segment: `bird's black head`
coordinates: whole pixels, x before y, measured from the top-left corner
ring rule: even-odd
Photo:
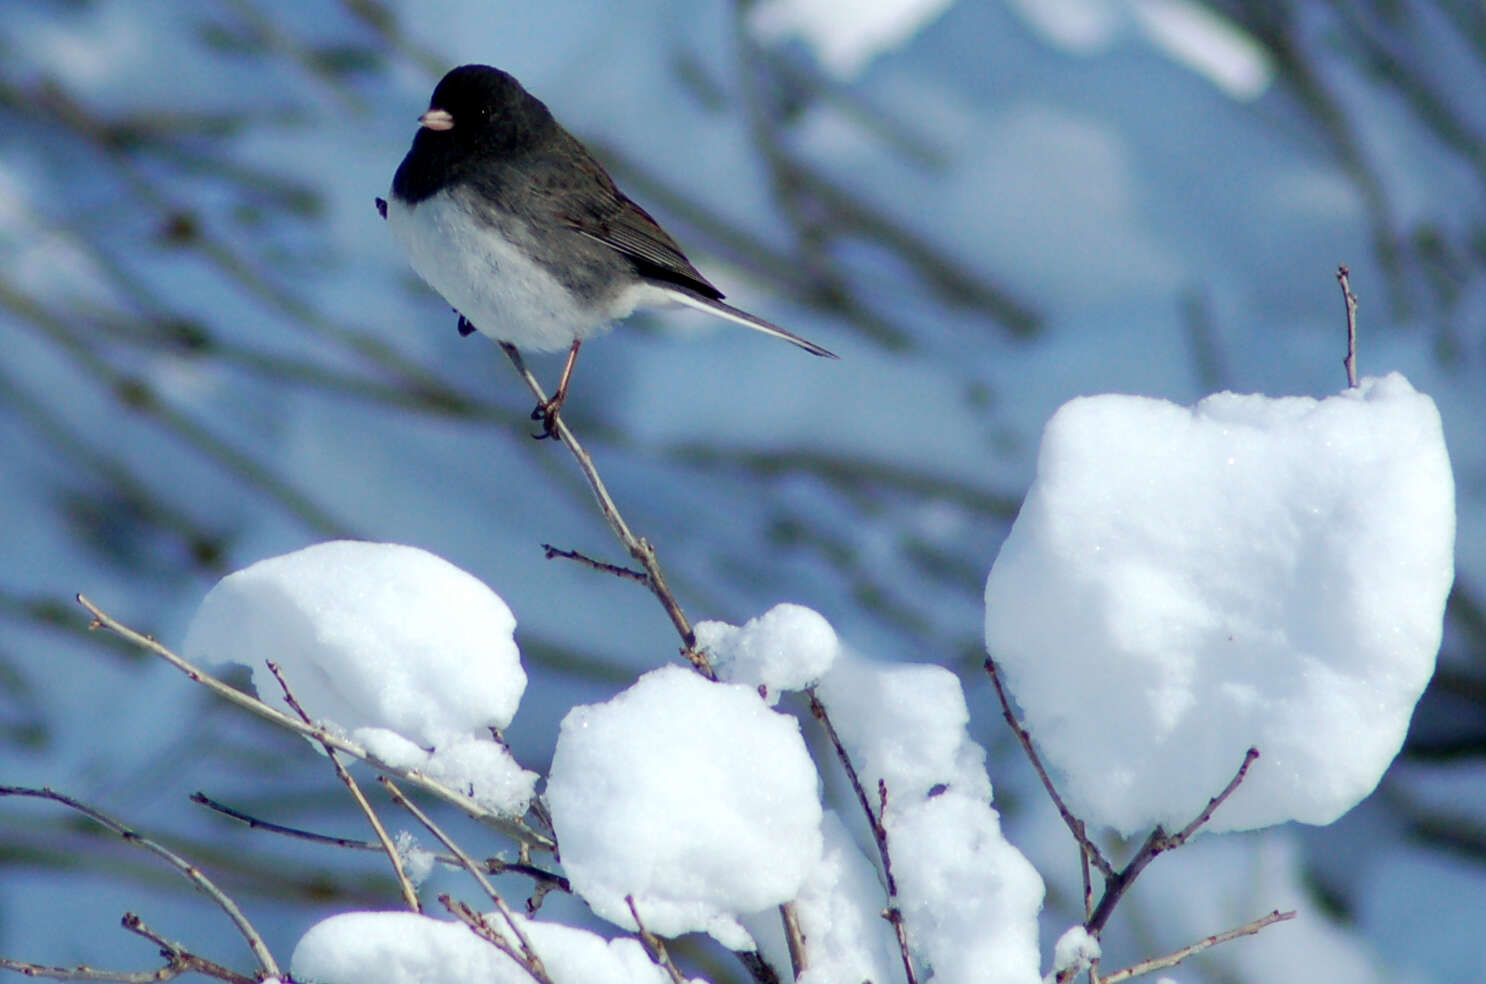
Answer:
[[[526,91],[512,75],[487,65],[466,65],[450,70],[435,87],[428,110],[419,119],[420,126],[411,148],[394,177],[393,190],[401,199],[416,203],[468,175],[472,168],[497,164],[527,152],[550,134],[556,124],[546,106]]]

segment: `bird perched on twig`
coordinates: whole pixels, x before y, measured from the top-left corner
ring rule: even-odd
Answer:
[[[504,71],[484,65],[465,65],[449,71],[436,87],[410,149],[395,174],[388,200],[377,199],[378,207],[416,272],[456,310],[462,335],[477,331],[519,349],[556,352],[567,346],[568,357],[556,392],[532,412],[549,437],[566,395],[582,341],[642,307],[679,303],[789,341],[815,355],[836,358],[831,352],[787,330],[723,302],[723,294],[692,265],[675,242],[646,211],[626,196],[578,139],[558,124],[546,106]]]

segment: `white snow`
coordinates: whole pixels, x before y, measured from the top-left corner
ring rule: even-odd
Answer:
[[[1076,924],[1061,934],[1054,947],[1053,965],[1045,980],[1050,983],[1060,975],[1070,971],[1076,974],[1081,972],[1101,956],[1101,948],[1098,939],[1090,935],[1083,925]]]
[[[562,861],[574,889],[600,917],[627,928],[636,928],[624,898],[631,894],[647,929],[665,936],[704,930],[732,949],[752,949],[753,943],[737,917],[769,909],[794,897],[822,854],[818,778],[795,719],[770,710],[751,686],[708,682],[689,670],[669,666],[643,675],[635,684],[605,703],[575,707],[562,721],[545,796],[561,848]]]
[[[800,690],[818,681],[829,668],[841,647],[833,628],[823,616],[803,605],[780,604],[738,628],[718,621],[700,621],[694,628],[698,645],[712,656],[719,679],[764,688],[765,698],[772,707],[782,692]]]
[[[415,835],[406,830],[402,830],[392,839],[404,868],[404,872],[415,886],[421,885],[432,871],[436,861],[435,855],[420,845]]]
[[[458,787],[493,809],[520,814],[531,797],[536,775],[521,769],[488,730],[510,725],[527,682],[513,636],[516,621],[503,601],[478,579],[430,553],[411,546],[335,540],[262,561],[222,579],[206,596],[188,630],[181,650],[191,661],[242,664],[252,668],[255,687],[264,701],[279,704],[281,690],[266,668],[266,659],[277,662],[295,696],[312,719],[338,727],[388,764],[418,769]]]
[[[1337,386],[1340,309],[1331,264],[1349,261],[1363,305],[1363,361],[1369,372],[1401,368],[1444,414],[1460,496],[1457,563],[1467,595],[1486,570],[1486,388],[1481,382],[1486,293],[1482,265],[1456,262],[1444,278],[1418,248],[1467,257],[1486,191],[1474,166],[1398,98],[1397,78],[1366,71],[1332,9],[1307,4],[1287,41],[1331,85],[1364,159],[1341,163],[1301,113],[1256,111],[1169,60],[1177,50],[1137,18],[1141,0],[1023,0],[1094,44],[1073,58],[1011,5],[956,3],[838,87],[786,86],[778,136],[822,176],[1043,315],[1043,334],[1016,344],[878,237],[837,237],[826,256],[850,298],[905,334],[896,347],[832,305],[817,306],[786,267],[805,248],[757,147],[734,5],[625,4],[453,1],[438,12],[396,0],[386,6],[403,47],[510,68],[580,136],[628,165],[615,177],[664,223],[729,298],[842,352],[828,368],[749,336],[663,318],[584,347],[570,407],[584,432],[607,435],[601,466],[627,517],[706,612],[758,613],[785,596],[825,611],[844,638],[875,640],[878,655],[953,654],[983,612],[979,579],[1004,533],[1002,505],[1026,491],[1040,430],[1055,407],[1079,393],[1122,391],[1196,402],[1207,386],[1324,395]],[[105,126],[144,124],[142,153],[97,153],[96,137],[21,100],[0,157],[5,278],[59,321],[47,328],[19,312],[7,337],[6,412],[0,413],[8,593],[35,602],[85,591],[118,617],[177,639],[209,583],[180,538],[196,529],[235,566],[307,543],[301,512],[143,412],[119,412],[115,390],[61,341],[80,324],[101,360],[150,384],[160,403],[248,457],[350,531],[431,548],[500,589],[528,638],[637,674],[674,646],[667,621],[578,566],[543,561],[535,542],[596,546],[593,503],[560,454],[525,435],[526,396],[492,345],[454,337],[447,307],[415,281],[370,204],[403,154],[440,69],[371,45],[361,4],[271,4],[268,36],[232,11],[100,0],[85,4],[10,4],[0,31],[19,92],[43,77]],[[93,785],[101,775],[195,781],[172,763],[225,737],[203,695],[158,667],[99,659],[97,644],[20,615],[5,628],[24,683],[1,714],[52,736],[5,758],[8,781]],[[1281,943],[1266,973],[1171,971],[1186,984],[1216,976],[1265,982],[1392,979],[1379,957],[1438,980],[1475,980],[1484,874],[1456,852],[1422,847],[1436,859],[1328,885],[1356,919],[1328,925],[1355,955],[1344,963],[1306,934],[1326,913],[1301,892],[1302,918],[1217,951],[1216,962]],[[8,955],[113,966],[136,958],[131,935],[78,929],[115,923],[118,892],[59,874],[1,879]],[[977,734],[995,737],[996,793],[1008,834],[1058,886],[1045,943],[1081,914],[1068,836],[1019,767],[993,708],[972,697]],[[1182,931],[1129,957],[1164,950],[1290,901],[1260,887],[1234,911],[1191,920],[1254,870],[1180,852],[1149,870],[1179,866],[1181,886],[1111,924],[1149,934],[1182,919]],[[1418,56],[1445,101],[1477,121],[1480,60],[1438,5],[1418,5],[1392,50]],[[1302,872],[1341,856],[1375,864],[1405,840],[1396,787],[1275,862]],[[532,686],[512,737],[527,759],[546,760],[562,714],[597,684],[561,671]],[[424,373],[478,402],[474,415],[426,412],[361,392],[362,383],[414,386]],[[214,344],[191,353],[146,343],[149,323],[179,317],[208,327]],[[1376,200],[1386,200],[1404,262],[1391,268],[1369,246]],[[176,927],[181,938],[235,945],[215,911],[198,906]],[[270,802],[303,779],[242,764],[222,780],[259,785]],[[210,253],[154,235],[164,214],[194,217]],[[915,521],[937,504],[959,529],[930,539]],[[309,212],[274,205],[278,182],[306,193]],[[210,840],[212,819],[175,815],[180,831]],[[410,375],[368,361],[365,343],[383,345]],[[1446,819],[1481,822],[1463,788]],[[347,802],[326,800],[312,818],[331,827]],[[1359,165],[1380,182],[1371,202],[1357,186]],[[542,380],[555,380],[561,359],[535,359]],[[311,371],[282,374],[261,353]],[[218,250],[238,273],[203,265]],[[842,810],[863,845],[860,815]],[[794,59],[799,41],[767,56]]]
[[[902,979],[901,958],[895,934],[882,915],[886,895],[873,862],[862,852],[835,811],[827,810],[823,820],[824,849],[818,864],[811,870],[795,901],[797,916],[806,945],[809,963],[795,984],[834,984],[846,981],[893,982]],[[788,968],[790,961],[779,915],[771,910],[744,919],[745,924],[758,943],[761,952],[774,968]]]
[[[311,928],[297,944],[291,960],[291,974],[302,984],[424,984],[479,981],[488,984],[530,984],[532,978],[509,957],[461,923],[405,912],[350,912],[329,917]],[[637,939],[606,940],[592,932],[514,916],[555,984],[669,984],[669,977],[649,959]],[[500,913],[487,913],[485,919],[510,941],[513,936]]]
[[[986,583],[987,649],[1001,665],[1036,741],[1062,777],[1071,806],[1085,818],[1129,834],[1156,824],[1182,827],[1229,781],[1251,744],[1262,753],[1240,790],[1218,812],[1209,829],[1243,829],[1291,820],[1328,824],[1370,792],[1400,746],[1414,705],[1433,670],[1453,567],[1453,487],[1435,403],[1394,374],[1325,400],[1218,394],[1189,409],[1145,397],[1109,396],[1072,400],[1046,426],[1036,480]]]
[[[876,811],[880,781],[887,787],[887,805],[883,816],[901,908],[915,955],[930,967],[938,984],[1038,981],[1037,916],[1044,892],[1041,878],[1019,851],[1002,837],[998,814],[991,806],[991,785],[984,768],[985,752],[965,733],[969,715],[958,679],[945,668],[926,665],[878,665],[848,657],[839,659],[818,690]]]

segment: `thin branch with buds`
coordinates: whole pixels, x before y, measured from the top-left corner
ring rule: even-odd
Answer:
[[[337,775],[371,825],[380,845],[391,863],[395,876],[409,909],[417,914],[423,911],[415,889],[405,870],[401,856],[378,817],[353,777],[340,760],[337,750],[330,744],[321,744]],[[305,723],[313,726],[313,722],[293,693],[278,663],[271,659],[266,661],[267,668],[280,685],[286,702],[300,717]]]
[[[238,821],[251,828],[349,850],[381,853],[384,849],[380,842],[338,837],[293,827],[262,819],[218,801],[198,791],[189,796],[190,801],[222,815]],[[524,862],[510,862],[494,857],[488,857],[481,862],[484,872],[496,875],[512,873],[531,878],[543,895],[554,890],[570,894],[572,889],[567,878],[533,864]],[[434,862],[449,867],[462,868],[461,860],[452,854],[429,851],[426,855]]]
[[[1161,826],[1155,827],[1125,867],[1116,872],[1087,836],[1085,823],[1071,812],[1057,791],[1031,741],[1030,733],[1015,716],[994,659],[988,658],[984,664],[1002,707],[1003,716],[1017,738],[1052,801],[1079,845],[1082,861],[1085,901],[1085,929],[1097,938],[1122,898],[1141,873],[1158,855],[1180,847],[1210,820],[1219,807],[1237,790],[1246,777],[1251,766],[1260,756],[1258,748],[1249,748],[1235,773],[1224,789],[1211,799],[1192,821],[1175,834],[1168,835]],[[1272,922],[1291,917],[1292,913],[1245,926],[1202,942],[1198,949],[1257,931]],[[1088,866],[1092,862],[1104,877],[1104,891],[1097,905],[1092,905]],[[1079,968],[1068,971],[1067,981],[1078,974]],[[1101,980],[1091,966],[1090,981]]]
[[[1068,808],[1052,782],[1031,740],[1030,734],[1016,717],[1004,688],[994,659],[988,657],[984,665],[1000,702],[1004,718],[1022,746],[1042,784],[1079,846],[1084,862],[1084,877],[1086,896],[1088,891],[1088,878],[1087,865],[1091,862],[1107,880],[1115,878],[1114,868],[1088,837],[1084,822],[1075,816]]]
[[[1104,893],[1094,911],[1085,924],[1087,930],[1097,937],[1119,901],[1144,868],[1160,854],[1181,846],[1202,826],[1207,823],[1220,805],[1235,792],[1246,776],[1250,766],[1259,756],[1259,750],[1251,747],[1246,753],[1243,762],[1224,790],[1210,800],[1196,818],[1175,835],[1167,835],[1159,824],[1149,835],[1141,848],[1125,867],[1106,881]]]
[[[116,833],[125,841],[143,848],[159,857],[189,880],[199,890],[210,898],[228,917],[244,938],[266,977],[274,977],[280,974],[279,967],[259,934],[233,900],[220,889],[196,866],[156,841],[146,837],[122,822],[82,802],[48,787],[37,788],[0,786],[0,796],[14,796],[47,799],[64,805]],[[125,928],[132,928],[126,919]]]
[[[370,764],[380,771],[397,777],[456,806],[472,817],[503,832],[527,847],[550,851],[556,846],[552,838],[533,829],[521,819],[502,815],[485,807],[471,797],[418,771],[383,762],[359,744],[319,726],[311,725],[282,712],[251,695],[238,690],[201,669],[154,639],[127,626],[108,615],[85,596],[79,594],[76,599],[93,617],[91,628],[107,630],[169,662],[192,680],[226,700],[274,724]]]
[[[169,940],[148,928],[136,913],[126,913],[121,920],[122,927],[149,940],[157,946],[166,963],[156,970],[135,972],[104,970],[83,965],[67,968],[30,963],[0,957],[0,969],[9,970],[27,977],[68,981],[111,982],[118,984],[152,984],[192,973],[215,978],[233,984],[255,984],[257,978],[243,975],[189,951],[182,944]]]
[[[692,626],[666,581],[653,548],[647,540],[634,534],[620,513],[591,458],[559,415],[553,415],[551,431],[569,451],[577,462],[595,497],[601,513],[615,535],[631,557],[641,565],[645,575],[645,583],[663,607],[682,640],[682,655],[706,678],[715,680],[716,676],[705,654],[698,650]],[[527,367],[519,350],[509,343],[500,342],[501,347],[539,403],[546,403],[547,397],[540,383]]]
[[[411,814],[422,824],[451,852],[459,859],[461,865],[472,876],[493,902],[520,945],[520,955],[510,954],[515,958],[521,959],[534,978],[545,983],[548,979],[543,964],[533,948],[529,938],[516,921],[514,915],[507,904],[480,870],[471,857],[424,812],[401,792],[389,778],[382,776],[378,780],[388,791],[396,803]],[[447,896],[441,896],[441,900],[448,907]]]
[[[890,903],[884,914],[895,930],[908,984],[917,984],[916,972],[913,967],[906,931],[897,903],[897,885],[892,870],[887,833],[882,817],[885,812],[887,795],[885,784],[879,783],[880,812],[874,811],[853,763],[814,688],[810,687],[805,690],[812,715],[822,724],[847,775],[849,783],[869,822],[881,861]]]
[[[808,954],[805,945],[805,936],[799,920],[798,905],[792,900],[779,906],[780,915],[785,935],[787,947],[794,979],[798,980],[809,965]]]
[[[650,583],[647,573],[597,560],[578,551],[566,550],[544,543],[542,546],[547,560],[558,558],[570,560],[600,572],[639,583],[648,587]]]
[[[636,924],[638,937],[642,946],[655,964],[666,971],[674,984],[685,984],[685,977],[669,956],[662,940],[646,928],[639,914],[633,895],[627,893],[625,901]]]
[[[1284,911],[1274,910],[1266,915],[1229,931],[1209,936],[1186,947],[1164,956],[1143,961],[1109,975],[1100,978],[1101,984],[1116,984],[1134,977],[1174,966],[1194,955],[1212,947],[1241,937],[1255,934],[1271,924],[1292,919],[1297,915],[1295,910]]]
[[[1349,388],[1357,389],[1358,381],[1356,364],[1357,344],[1356,314],[1357,310],[1357,297],[1351,290],[1349,278],[1350,274],[1347,265],[1338,266],[1337,279],[1342,291],[1346,313],[1347,341],[1347,353],[1343,361],[1347,374]]]
[[[553,984],[539,961],[535,963],[529,962],[517,948],[502,936],[489,922],[484,915],[475,910],[463,901],[455,900],[448,893],[438,895],[439,902],[454,916],[469,927],[476,935],[485,940],[527,972],[539,984]]]

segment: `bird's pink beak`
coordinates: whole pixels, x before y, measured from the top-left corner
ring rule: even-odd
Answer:
[[[454,120],[451,114],[446,110],[434,108],[422,114],[418,119],[420,126],[433,131],[445,131],[453,128]]]

